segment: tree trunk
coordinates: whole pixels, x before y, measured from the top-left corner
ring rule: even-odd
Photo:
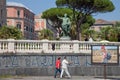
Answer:
[[[82,32],[81,28],[82,20],[81,18],[79,21],[78,19],[76,31],[77,33],[77,38],[76,39],[80,41],[83,40],[81,38],[82,34],[81,36],[82,33],[81,30]]]
[[[77,34],[77,38],[76,39],[80,41],[82,40],[81,37],[82,39],[81,35],[82,37],[82,28],[81,27],[82,23],[86,17],[86,15],[84,15],[76,22],[77,26],[76,30]]]

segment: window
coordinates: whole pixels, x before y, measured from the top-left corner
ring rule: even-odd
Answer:
[[[29,27],[27,25],[26,27],[26,31],[29,31]]]
[[[1,19],[3,15],[3,10],[1,8]]]
[[[17,10],[17,17],[20,17],[20,10]]]
[[[24,29],[26,32],[26,25],[24,25]]]
[[[21,29],[21,23],[17,23],[16,27],[19,29]]]

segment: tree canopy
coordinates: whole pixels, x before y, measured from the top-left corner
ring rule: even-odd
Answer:
[[[101,13],[110,12],[114,10],[115,8],[112,2],[110,1],[112,0],[56,0],[56,4],[58,7],[71,8],[73,11],[73,19],[76,23],[76,30],[77,34],[78,34],[76,38],[77,40],[81,40],[80,37],[81,39],[82,26],[81,26],[84,21],[85,21],[86,17],[86,16],[91,15],[94,13]],[[75,11],[79,12],[77,13],[79,14],[75,14]]]
[[[43,12],[42,18],[48,19],[47,20],[47,22],[53,26],[55,28],[57,28],[57,31],[61,26],[62,20],[58,19],[57,16],[57,15],[63,17],[65,13],[67,14],[71,21],[72,25],[71,24],[72,27],[70,28],[72,29],[71,32],[70,36],[71,34],[71,39],[75,39],[76,35],[77,35],[75,29],[76,28],[75,25],[76,25],[74,20],[73,19],[73,13],[72,9],[66,8],[53,8],[49,9]],[[89,16],[86,16],[86,18],[83,23],[82,25],[83,27],[84,25],[83,30],[88,29],[89,29],[90,25],[92,25],[95,21],[91,15],[87,15]],[[75,12],[75,14],[78,14],[78,12]]]
[[[86,14],[90,14],[98,12],[110,12],[114,10],[114,6],[111,0],[56,0],[56,5],[59,6],[63,6],[68,7],[73,9],[74,7],[75,9],[76,10],[82,13]]]
[[[72,10],[67,8],[68,9],[64,8],[53,8],[49,9],[43,12],[42,18],[48,19],[46,20],[48,21],[50,25],[55,26],[55,27],[59,25],[58,24],[62,23],[61,22],[60,23],[57,17],[57,15],[62,16],[64,16],[64,13],[68,13],[66,14],[71,15],[72,14]]]

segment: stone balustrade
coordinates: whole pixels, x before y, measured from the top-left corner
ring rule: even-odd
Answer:
[[[78,40],[70,41],[57,41],[41,40],[20,40],[8,39],[6,40],[0,40],[0,53],[24,53],[22,54],[27,53],[91,53],[91,45],[104,45],[102,44],[107,45],[119,45],[119,51],[120,49],[120,42],[105,42],[107,43],[101,42],[93,42],[77,41]]]

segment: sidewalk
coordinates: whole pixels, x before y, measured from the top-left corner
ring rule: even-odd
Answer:
[[[52,76],[32,76],[22,77],[18,76],[20,77],[14,76],[16,77],[8,78],[4,78],[0,79],[1,80],[120,80],[120,76],[115,76],[107,77],[107,79],[104,79],[101,75],[101,77],[87,76],[74,76],[70,79],[65,78],[59,79],[61,78],[55,78]]]

